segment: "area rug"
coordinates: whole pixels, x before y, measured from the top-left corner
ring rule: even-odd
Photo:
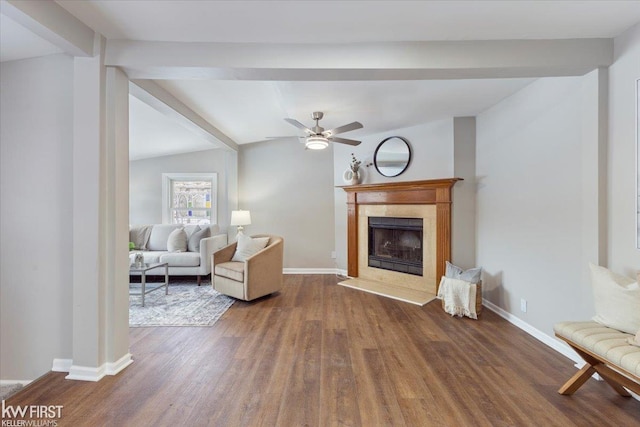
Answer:
[[[194,284],[169,284],[169,295],[165,295],[164,288],[148,293],[145,297],[145,307],[141,307],[141,296],[131,295],[129,299],[130,305],[129,316],[129,327],[170,326],[211,326],[220,318],[233,303],[233,299],[216,291],[209,285],[198,286]]]
[[[0,386],[0,400],[4,400],[8,398],[17,392],[21,389],[22,389],[23,385],[19,383],[14,383],[16,384],[8,384]]]

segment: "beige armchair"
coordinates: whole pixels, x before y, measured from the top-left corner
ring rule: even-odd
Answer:
[[[283,284],[283,237],[268,235],[255,235],[254,237],[269,237],[269,241],[266,247],[248,258],[243,262],[231,261],[236,249],[237,242],[219,250],[212,255],[212,285],[215,290],[223,294],[244,300],[249,301],[280,290]]]

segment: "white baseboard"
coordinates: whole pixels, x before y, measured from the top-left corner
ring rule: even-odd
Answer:
[[[73,365],[70,367],[69,374],[64,378],[72,380],[78,380],[96,382],[103,378],[106,375],[105,370],[105,365],[98,367],[89,367],[83,366]]]
[[[580,369],[587,363],[566,344],[554,338],[549,336],[489,301],[483,298],[483,305],[520,329],[526,332],[543,343],[550,347],[574,362],[577,369]],[[593,373],[592,378],[599,381],[603,380],[597,373]],[[632,392],[629,392],[632,394],[633,398],[640,401],[640,396]]]
[[[520,329],[526,332],[543,343],[560,353],[571,360],[578,364],[584,364],[584,362],[569,346],[558,340],[546,334],[532,326],[498,306],[483,298],[483,305]]]
[[[72,359],[54,359],[53,361],[52,368],[51,370],[55,372],[69,372],[73,363]]]
[[[96,382],[103,378],[106,375],[115,375],[124,369],[132,363],[133,363],[132,355],[128,353],[117,361],[106,363],[98,367],[90,367],[74,365],[72,364],[68,370],[69,374],[65,377],[66,379],[88,381]]]
[[[105,373],[108,375],[116,375],[131,364],[133,363],[133,359],[131,354],[127,353],[117,361],[108,363],[106,365]]]

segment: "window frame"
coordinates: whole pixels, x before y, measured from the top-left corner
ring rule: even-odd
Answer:
[[[211,199],[212,207],[208,209],[211,211],[210,224],[212,225],[217,224],[217,211],[218,207],[217,190],[217,173],[162,173],[162,224],[172,224],[172,217],[171,196],[172,181],[211,181]]]

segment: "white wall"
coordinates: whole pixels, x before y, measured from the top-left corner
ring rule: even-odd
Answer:
[[[237,153],[224,149],[214,149],[204,151],[138,160],[130,162],[130,191],[129,198],[130,224],[147,224],[162,223],[162,173],[218,173],[218,206],[217,210],[218,222],[223,230],[228,226],[230,211],[236,209],[237,197]]]
[[[636,143],[635,116],[636,112],[635,99],[635,80],[640,78],[640,23],[614,40],[615,62],[609,69],[609,140],[608,163],[608,193],[609,197],[608,210],[608,230],[609,234],[608,255],[609,266],[616,272],[633,277],[640,269],[640,250],[636,249],[636,204],[635,200],[636,190]]]
[[[580,77],[543,78],[477,116],[477,261],[484,269],[483,297],[549,335],[553,335],[552,325],[560,320],[587,319],[593,315],[593,301],[589,282],[585,279],[590,255],[598,251],[584,251],[583,246],[595,240],[583,238],[583,222],[591,219],[598,208],[596,203],[585,206],[584,199],[597,200],[586,195],[583,186],[583,165],[597,140],[583,135],[582,101],[594,102],[598,90],[597,74]],[[520,311],[521,297],[529,302],[526,314]]]
[[[339,186],[347,184],[343,181],[343,172],[349,168],[352,152],[358,159],[363,161],[362,166],[372,162],[375,149],[382,140],[390,136],[402,136],[409,141],[412,151],[412,160],[407,170],[398,177],[390,178],[378,174],[374,167],[363,168],[365,175],[362,183],[374,183],[407,181],[446,178],[453,178],[454,168],[454,154],[453,119],[447,119],[362,138],[362,143],[355,147],[339,144],[334,144],[334,185]],[[347,247],[346,239],[347,233],[347,226],[346,193],[341,189],[334,189],[335,217],[335,249],[337,254],[336,267],[342,270],[346,270],[347,257],[346,253]]]
[[[252,224],[244,229],[246,234],[266,233],[284,236],[284,268],[324,269],[336,267],[330,253],[334,250],[333,165],[332,148],[319,151],[307,150],[299,142],[289,139],[256,143],[241,146],[239,156],[239,208],[251,210]]]
[[[56,55],[33,59],[7,62],[0,64],[0,120],[0,189],[1,193],[0,226],[0,378],[4,380],[32,380],[49,371],[54,358],[71,358],[72,348],[72,178],[73,106],[73,59],[65,55]]]

